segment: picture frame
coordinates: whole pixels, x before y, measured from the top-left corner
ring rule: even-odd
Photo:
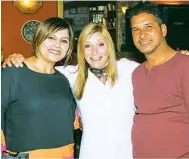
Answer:
[[[35,33],[37,29],[40,24],[40,21],[36,20],[30,20],[26,22],[25,22],[22,27],[21,32],[21,34],[24,40],[29,43],[33,43],[33,38]]]

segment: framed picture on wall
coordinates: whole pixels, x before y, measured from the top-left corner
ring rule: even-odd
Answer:
[[[33,41],[33,37],[37,29],[40,24],[40,21],[34,20],[31,20],[27,21],[27,22],[23,24],[21,31],[22,36],[24,40],[30,43],[34,42]]]

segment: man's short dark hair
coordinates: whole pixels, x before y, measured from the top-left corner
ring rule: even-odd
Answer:
[[[128,15],[129,13],[129,19],[131,20],[133,16],[135,16],[141,13],[148,13],[154,15],[154,16],[156,19],[159,25],[163,24],[164,23],[163,20],[161,12],[158,6],[154,4],[153,4],[150,2],[140,2],[140,3],[136,5],[131,8],[130,9]]]

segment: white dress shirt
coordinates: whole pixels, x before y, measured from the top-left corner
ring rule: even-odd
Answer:
[[[132,79],[132,73],[134,69],[138,66],[138,63],[124,59],[119,60],[121,61],[117,61],[118,74],[118,78],[113,88],[111,86],[108,80],[105,85],[92,73],[88,69],[88,79],[87,79],[82,99],[76,101],[77,103],[83,126],[83,133],[81,143],[80,154],[79,159],[133,159],[132,154],[131,131],[133,123],[133,118],[135,110],[133,94]],[[65,68],[60,66],[55,68],[63,73],[68,79],[73,90],[74,84],[78,73],[70,73],[76,71],[77,66],[68,66]]]

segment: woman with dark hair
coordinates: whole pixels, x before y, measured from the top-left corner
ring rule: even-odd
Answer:
[[[22,62],[24,66],[19,68],[13,67],[2,69],[2,79],[1,112],[1,120],[2,124],[1,131],[5,138],[6,146],[6,150],[2,153],[4,158],[13,156],[17,158],[59,158],[61,159],[73,157],[73,147],[74,145],[73,134],[75,115],[75,101],[68,81],[66,77],[54,68],[55,63],[65,58],[68,62],[73,48],[73,31],[69,24],[63,19],[55,17],[47,19],[40,24],[34,36],[33,45],[34,56],[27,58]]]

